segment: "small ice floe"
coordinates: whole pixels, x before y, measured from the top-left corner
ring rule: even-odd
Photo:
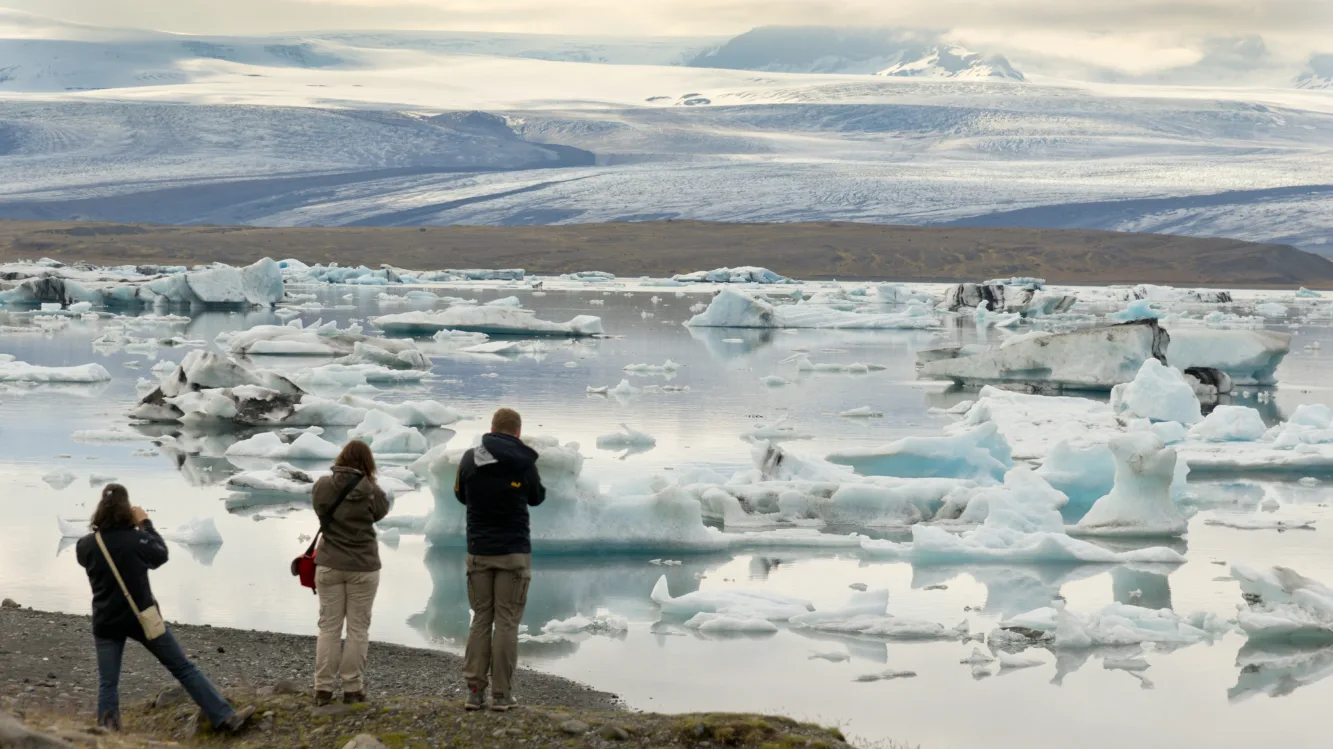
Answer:
[[[842,662],[849,661],[851,656],[845,651],[815,651],[809,656],[808,660],[813,660],[817,659],[832,662]]]
[[[1106,656],[1102,658],[1103,668],[1110,670],[1119,670],[1135,672],[1147,670],[1150,666],[1141,652],[1140,653],[1120,656]]]
[[[611,614],[599,614],[592,617],[578,615],[562,620],[552,620],[542,626],[542,632],[546,634],[567,634],[582,633],[614,635],[628,631],[629,627],[628,620],[624,617]]]
[[[89,523],[88,519],[71,520],[57,517],[58,528],[62,538],[69,539],[75,539],[84,537],[90,533]]]
[[[996,652],[996,659],[999,665],[1000,671],[1029,668],[1044,665],[1045,661],[1034,656],[1026,656],[1019,654],[1014,654],[1003,651]]]
[[[863,406],[841,412],[839,416],[846,418],[882,418],[884,413],[869,406]]]
[[[303,434],[290,443],[286,443],[274,432],[263,432],[250,438],[231,445],[224,453],[229,457],[254,457],[280,461],[297,460],[330,460],[337,457],[341,448],[313,434]]]
[[[774,623],[763,618],[744,615],[700,612],[683,623],[684,627],[707,633],[774,633],[778,631],[778,627]]]
[[[489,335],[509,335],[571,337],[584,337],[599,336],[604,333],[601,318],[583,314],[563,323],[541,320],[529,311],[511,307],[483,306],[453,306],[446,310],[436,312],[416,311],[378,317],[371,322],[388,335],[401,336],[431,335],[439,331],[448,330],[485,333]]]
[[[42,480],[54,489],[63,490],[74,482],[77,477],[71,472],[63,470],[54,470],[42,476]]]
[[[586,391],[587,395],[607,395],[609,390],[609,386],[587,386]]]
[[[799,355],[783,361],[787,362],[794,362],[798,371],[804,372],[864,374],[874,371],[882,371],[887,368],[883,365],[859,363],[844,364],[838,363],[814,363],[805,355]]]
[[[89,444],[112,443],[153,442],[158,438],[135,431],[124,428],[108,430],[79,430],[71,433],[71,439],[76,442]]]
[[[89,477],[89,484],[91,487],[95,487],[110,483],[117,481],[117,477],[112,475],[106,474],[92,473]]]
[[[1239,582],[1245,604],[1238,612],[1237,622],[1252,643],[1260,641],[1282,641],[1298,643],[1333,642],[1333,590],[1282,565],[1262,570],[1234,564],[1231,568],[1232,576]]]
[[[135,457],[148,458],[160,456],[160,451],[153,449],[138,449],[131,452],[131,457]]]
[[[789,625],[794,628],[808,628],[816,631],[855,634],[870,637],[913,640],[936,639],[956,639],[967,632],[966,624],[950,629],[938,623],[893,616],[886,613],[889,595],[887,589],[856,592],[842,608],[821,610],[796,615],[789,618]]]
[[[853,680],[857,682],[872,682],[917,677],[916,672],[905,670],[887,670],[879,672],[859,675]]]
[[[162,537],[166,540],[188,546],[214,546],[221,545],[223,540],[212,517],[197,517],[183,524],[161,531]]]
[[[620,424],[621,432],[598,436],[596,443],[599,448],[611,450],[630,449],[642,449],[654,447],[657,442],[655,437],[646,433],[634,429],[625,424]]]
[[[1149,642],[1170,645],[1186,645],[1213,641],[1232,629],[1232,624],[1212,612],[1198,612],[1188,615],[1181,615],[1169,609],[1158,610],[1117,603],[1109,605],[1098,611],[1083,615],[1068,610],[1063,601],[1057,600],[1052,607],[1042,608],[1002,621],[1001,628],[1021,627],[1050,635],[1049,645],[1056,649],[1079,649],[1083,648],[1138,645]]]
[[[724,589],[709,591],[694,591],[675,598],[670,595],[667,578],[663,575],[655,585],[650,599],[659,606],[663,614],[678,617],[692,617],[698,614],[724,614],[743,619],[756,619],[786,621],[792,617],[809,612],[814,608],[809,601],[786,595],[767,591]]]
[[[857,583],[852,583],[848,586],[850,589],[863,592],[867,590],[868,586],[864,583],[856,582]]]
[[[112,380],[109,372],[101,364],[92,364],[70,367],[51,367],[39,366],[16,360],[11,355],[0,355],[0,382],[49,383],[98,383]]]
[[[1313,477],[1304,477],[1299,479],[1297,483],[1306,487],[1317,487],[1320,483],[1320,479]]]
[[[653,364],[641,363],[626,365],[622,370],[633,373],[652,374],[670,373],[678,371],[682,365],[667,359],[664,364],[659,365]]]
[[[793,383],[789,380],[777,375],[768,375],[761,378],[761,383],[768,387],[772,388],[783,387]]]
[[[971,654],[967,657],[960,660],[960,663],[971,665],[983,665],[993,663],[996,658],[983,652],[978,648],[974,647]]]
[[[1206,519],[1204,525],[1223,527],[1241,530],[1275,530],[1281,532],[1292,530],[1314,530],[1314,520],[1308,520],[1272,517],[1234,517],[1223,516]]]

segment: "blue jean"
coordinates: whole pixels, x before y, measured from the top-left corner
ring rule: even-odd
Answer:
[[[200,670],[190,661],[172,632],[168,630],[165,634],[151,641],[140,641],[178,681],[203,711],[212,726],[216,728],[236,712]],[[118,688],[124,650],[126,640],[95,637],[99,675],[98,700],[98,720],[110,717],[119,722],[119,697]]]

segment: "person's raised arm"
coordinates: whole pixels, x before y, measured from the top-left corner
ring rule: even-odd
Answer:
[[[391,504],[384,490],[376,484],[372,484],[373,488],[372,490],[371,507],[374,522],[378,522],[384,519],[391,509]]]
[[[465,471],[471,463],[473,458],[473,452],[469,449],[463,456],[460,462],[456,475],[454,490],[456,499],[462,504],[467,506],[467,501],[465,481]]]
[[[140,558],[149,569],[157,569],[166,563],[169,558],[169,552],[166,543],[155,529],[146,512],[140,507],[136,506],[132,508],[134,520],[139,529],[139,541],[137,552]]]
[[[528,505],[534,507],[543,503],[546,497],[546,490],[542,483],[538,469],[533,465],[527,471],[527,475],[525,481],[529,488]]]

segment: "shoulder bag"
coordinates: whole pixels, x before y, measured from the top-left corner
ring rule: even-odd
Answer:
[[[315,558],[317,545],[328,523],[332,521],[333,516],[337,509],[359,484],[363,477],[358,477],[351,481],[348,486],[344,488],[326,515],[319,518],[320,522],[319,529],[305,553],[292,561],[291,566],[291,574],[298,578],[300,585],[310,588],[313,594],[317,594],[315,578],[316,570]]]
[[[166,624],[155,604],[141,611],[136,604],[117,568],[104,542],[99,531],[95,536],[96,541],[128,602],[131,609],[141,625],[146,641],[154,640],[166,634]]]

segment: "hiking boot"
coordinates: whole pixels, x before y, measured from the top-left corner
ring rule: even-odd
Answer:
[[[493,695],[490,708],[492,711],[501,712],[505,712],[517,707],[517,702],[511,695]]]
[[[315,695],[315,703],[316,707],[322,707],[331,704],[333,700],[333,693],[329,691],[316,690]]]
[[[344,692],[343,699],[344,704],[353,705],[353,704],[364,703],[367,701],[366,694],[364,691],[359,691],[355,692]]]
[[[248,706],[237,711],[215,728],[215,732],[219,733],[234,734],[238,733],[244,729],[250,719],[256,711],[255,706]]]
[[[467,698],[464,706],[466,711],[476,711],[484,709],[486,706],[485,694],[483,690],[472,689]]]
[[[121,729],[120,717],[118,713],[112,712],[108,712],[98,717],[97,726],[111,732],[119,732]]]

